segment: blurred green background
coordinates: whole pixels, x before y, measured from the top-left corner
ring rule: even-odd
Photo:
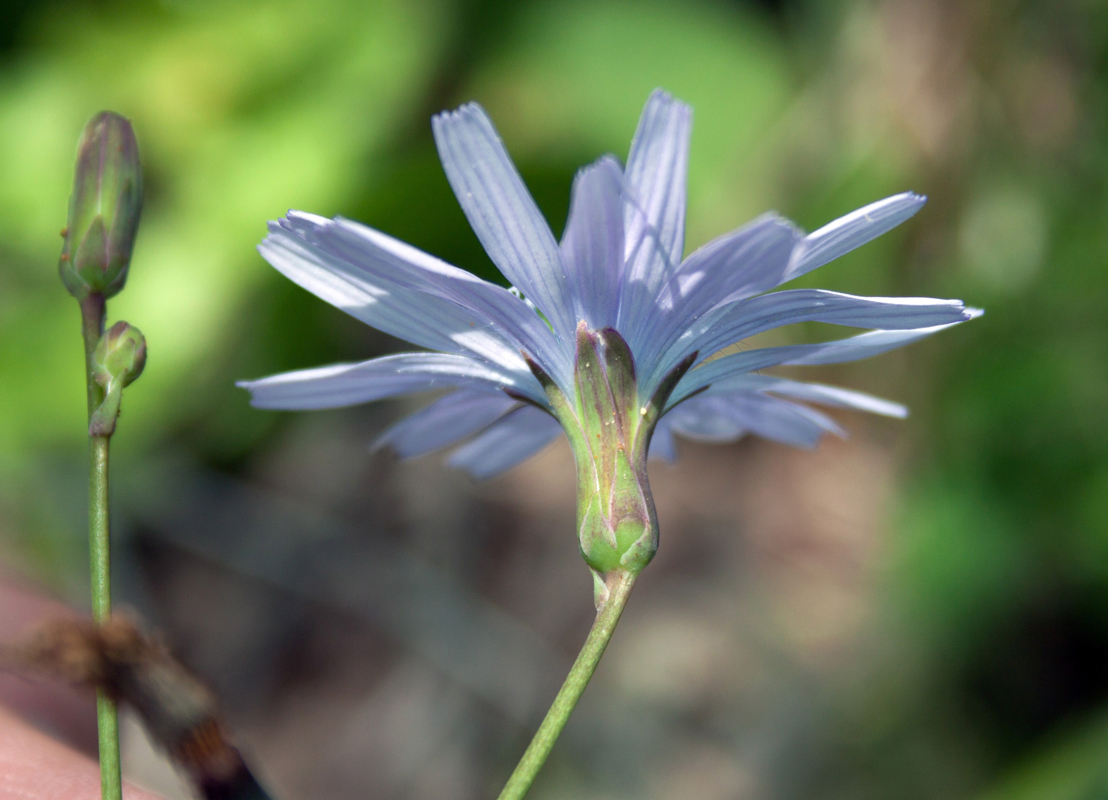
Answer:
[[[569,456],[562,444],[504,478],[476,486],[428,457],[407,465],[368,450],[374,435],[411,403],[294,416],[253,410],[233,381],[402,349],[284,280],[254,252],[266,222],[292,208],[356,218],[492,280],[498,278],[450,193],[430,139],[431,114],[476,99],[488,110],[556,233],[564,223],[574,170],[607,151],[624,158],[643,101],[659,85],[695,107],[689,186],[688,250],[773,207],[810,230],[862,204],[908,188],[931,198],[911,223],[803,279],[804,284],[861,294],[954,296],[987,309],[985,318],[876,361],[803,373],[910,403],[906,423],[841,416],[853,436],[807,455],[752,441],[716,448],[686,444],[677,463],[654,473],[664,542],[606,662],[536,791],[536,798],[945,798],[1090,800],[1108,796],[1108,5],[1091,0],[866,1],[474,0],[59,2],[0,3],[0,544],[7,569],[84,603],[84,403],[78,311],[56,276],[78,132],[104,107],[132,117],[143,159],[148,197],[128,285],[108,311],[142,328],[150,344],[148,370],[127,393],[114,451],[118,591],[220,687],[247,748],[280,797],[492,797],[558,682],[541,668],[568,660],[589,625],[589,576],[574,552],[571,490]],[[131,771],[170,796],[176,790],[132,741]],[[778,340],[809,341],[841,332],[814,326],[779,333]]]

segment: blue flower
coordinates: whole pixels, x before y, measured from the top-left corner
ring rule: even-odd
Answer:
[[[813,289],[773,290],[886,232],[915,214],[926,199],[908,192],[873,203],[806,235],[788,220],[768,213],[683,258],[690,108],[659,90],[646,103],[625,168],[612,156],[603,157],[576,175],[566,230],[559,244],[526,188],[485,112],[473,103],[433,118],[433,131],[447,177],[484,249],[515,289],[505,290],[362,224],[295,212],[272,224],[259,252],[285,276],[367,324],[430,351],[392,355],[360,363],[292,372],[240,384],[251,392],[257,408],[314,409],[345,406],[435,389],[454,390],[392,427],[380,440],[406,458],[465,441],[447,462],[485,479],[526,459],[565,431],[574,449],[579,479],[579,530],[586,559],[599,572],[649,559],[657,529],[644,471],[647,455],[675,458],[674,435],[722,443],[749,434],[810,448],[826,433],[843,433],[831,418],[805,404],[811,403],[903,417],[903,406],[853,391],[759,374],[768,366],[843,363],[886,352],[978,315],[958,300],[862,297]],[[875,330],[829,343],[760,348],[714,358],[723,349],[758,333],[806,320]]]

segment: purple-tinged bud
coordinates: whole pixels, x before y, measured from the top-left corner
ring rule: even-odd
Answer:
[[[87,123],[78,144],[74,183],[59,270],[63,282],[69,292],[80,301],[95,292],[107,298],[117,294],[125,284],[142,206],[142,176],[137,144],[130,122],[116,113],[106,111],[98,114]]]
[[[92,356],[92,374],[95,381],[104,391],[104,400],[91,416],[89,430],[90,436],[110,436],[114,431],[121,404],[122,390],[140,376],[145,366],[147,352],[145,339],[140,330],[123,321],[115,323],[100,339]]]

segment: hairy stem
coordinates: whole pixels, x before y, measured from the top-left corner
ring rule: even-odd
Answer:
[[[519,800],[525,796],[547,758],[593,674],[608,644],[624,608],[638,573],[618,572],[612,573],[608,581],[608,597],[600,609],[588,636],[567,677],[534,737],[497,800]]]
[[[108,501],[109,436],[91,436],[90,442],[89,523],[90,575],[93,619],[98,625],[108,621],[111,614],[110,571],[110,537]],[[97,690],[97,714],[102,800],[122,800],[117,706],[115,702],[102,690]],[[81,302],[82,326],[86,359],[86,377],[89,418],[103,400],[103,391],[93,378],[92,355],[104,330],[105,304],[103,295],[93,294]]]

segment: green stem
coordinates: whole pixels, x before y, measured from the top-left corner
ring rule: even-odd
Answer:
[[[107,622],[111,615],[110,570],[110,535],[108,501],[109,436],[90,436],[89,523],[90,573],[93,619],[97,625]],[[97,690],[97,714],[102,800],[122,800],[117,706],[115,702],[102,690]],[[104,329],[105,305],[103,295],[93,294],[81,302],[82,326],[86,358],[86,378],[90,418],[103,399],[103,391],[93,378],[91,364],[92,354]]]
[[[92,360],[95,349],[104,331],[104,324],[106,312],[106,302],[104,296],[95,292],[80,302],[82,318],[82,335],[84,343],[86,384],[88,407],[89,418],[103,400],[103,391],[94,379],[92,367]]]
[[[497,800],[521,800],[526,794],[547,758],[593,674],[607,646],[625,606],[638,573],[617,572],[611,574],[607,582],[609,596],[600,609],[588,636],[566,679],[529,746],[499,796]]]

